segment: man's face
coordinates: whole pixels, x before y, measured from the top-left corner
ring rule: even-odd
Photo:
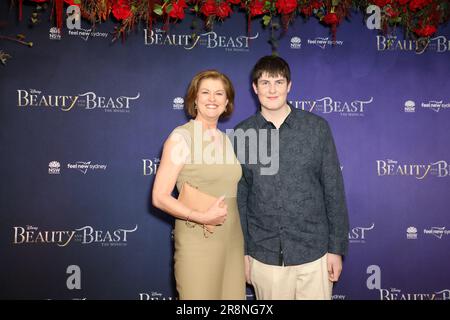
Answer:
[[[280,75],[274,77],[270,76],[266,73],[263,73],[261,77],[257,81],[256,86],[253,82],[253,88],[259,99],[262,109],[266,109],[268,111],[275,111],[279,110],[285,106],[287,102],[287,96],[290,90],[291,86],[291,82],[288,83],[286,78]]]

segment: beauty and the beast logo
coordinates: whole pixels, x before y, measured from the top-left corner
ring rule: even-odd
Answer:
[[[17,89],[17,106],[20,108],[30,108],[55,109],[66,112],[78,109],[89,110],[102,110],[106,112],[130,112],[132,106],[130,102],[140,98],[140,92],[133,96],[126,96],[124,95],[113,97],[100,96],[91,91],[75,95],[62,95],[46,94],[40,90],[32,89]]]

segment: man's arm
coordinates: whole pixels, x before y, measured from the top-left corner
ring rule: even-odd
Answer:
[[[329,237],[328,252],[334,254],[341,255],[345,255],[348,249],[348,239],[349,225],[348,216],[343,179],[341,170],[333,137],[328,123],[324,120],[323,125],[323,133],[322,137],[323,141],[321,174],[321,180],[323,187],[325,205],[329,226]]]
[[[245,164],[245,156],[246,152],[245,141],[246,140],[240,141],[235,136],[232,138],[234,149],[236,156],[241,163],[242,172],[242,176],[238,184],[237,191],[237,201],[239,213],[244,240],[244,258],[245,276],[247,284],[251,284],[250,279],[250,257],[248,254],[247,246],[248,240],[248,227],[247,208],[249,189],[251,185],[252,181],[252,175],[251,170],[248,169]],[[234,129],[235,130],[240,129],[238,124]]]
[[[247,207],[248,192],[249,186],[247,179],[249,174],[247,168],[246,170],[245,165],[242,165],[243,174],[241,179],[238,184],[237,198],[239,213],[240,220],[244,238],[244,252],[245,258],[244,256],[245,272],[246,282],[250,284],[250,265],[248,253],[247,248],[248,230]]]
[[[237,195],[237,200],[242,229],[244,237],[244,252],[246,256],[248,254],[247,247],[248,233],[247,210],[247,203],[249,186],[248,179],[248,168],[247,170],[243,164],[242,166],[243,174],[238,184]]]

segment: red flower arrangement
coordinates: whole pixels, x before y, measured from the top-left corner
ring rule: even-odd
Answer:
[[[449,20],[449,2],[444,0],[371,0],[370,3],[380,7],[382,15],[382,26],[385,31],[391,26],[404,26],[408,34],[411,34],[416,37],[431,37],[436,33],[439,25],[445,23]]]
[[[381,25],[385,31],[391,26],[403,26],[409,36],[418,37],[430,37],[436,33],[439,26],[449,21],[449,0],[295,0],[27,0],[38,4],[46,2],[54,6],[57,26],[62,27],[64,3],[79,6],[83,17],[95,23],[99,20],[106,20],[111,15],[120,22],[119,33],[125,33],[141,22],[145,22],[149,25],[161,18],[168,24],[177,20],[184,20],[186,13],[193,13],[207,20],[206,26],[211,26],[215,19],[224,20],[232,15],[234,10],[246,10],[249,19],[262,18],[264,25],[277,25],[279,17],[285,29],[298,14],[306,18],[315,17],[322,23],[330,28],[335,38],[337,27],[342,20],[350,17],[350,9],[359,9],[364,12],[368,5],[376,5],[381,9]],[[11,0],[18,3],[20,14],[24,0]]]

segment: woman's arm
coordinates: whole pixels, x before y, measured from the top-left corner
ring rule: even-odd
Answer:
[[[215,225],[223,223],[227,214],[227,206],[220,207],[224,197],[220,197],[216,203],[208,209],[207,214],[190,209],[176,199],[171,195],[172,191],[175,186],[178,176],[186,162],[187,157],[189,154],[189,148],[183,138],[179,139],[176,135],[172,134],[164,144],[162,157],[156,175],[152,193],[152,202],[154,206],[177,218],[203,224]]]

